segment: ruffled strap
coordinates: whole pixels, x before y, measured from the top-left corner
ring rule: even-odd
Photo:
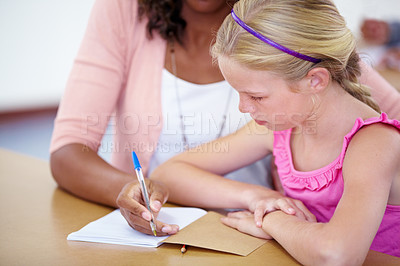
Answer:
[[[283,185],[283,177],[284,177],[291,174],[291,162],[290,155],[291,157],[290,144],[287,148],[286,142],[287,144],[288,138],[290,141],[291,130],[293,129],[287,129],[289,130],[282,131],[278,131],[274,132],[274,139],[273,154],[275,158],[275,163],[277,167],[277,170],[281,180],[281,181]]]
[[[282,176],[281,181],[282,179],[282,183],[284,182],[286,187],[293,189],[302,190],[300,189],[305,189],[313,191],[318,191],[328,186],[334,181],[336,175],[335,171],[338,169],[332,168],[326,171],[326,172],[311,176],[307,177],[302,177],[295,175],[290,175]]]
[[[343,165],[344,158],[349,144],[351,140],[358,131],[364,126],[373,124],[378,123],[382,123],[394,126],[395,127],[400,130],[400,122],[396,120],[390,119],[388,117],[386,113],[381,113],[380,117],[374,117],[366,119],[365,121],[361,118],[357,118],[355,122],[355,124],[352,129],[344,138],[342,149],[340,156],[339,163],[340,167],[344,166]]]
[[[400,121],[388,119],[386,114],[382,113],[380,117],[369,118],[364,121],[360,118],[356,119],[355,123],[352,129],[344,138],[341,154],[332,162],[328,165],[320,169],[314,171],[304,172],[296,171],[293,164],[290,143],[291,132],[292,128],[284,131],[274,132],[274,146],[273,153],[275,157],[275,161],[282,184],[284,188],[300,190],[305,189],[315,191],[320,190],[330,185],[337,177],[342,167],[345,154],[348,146],[352,138],[361,127],[375,123],[380,123],[380,122],[392,125],[400,129]]]
[[[305,189],[316,191],[328,186],[334,178],[334,172],[336,168],[337,160],[336,160],[328,166],[324,168],[309,172],[300,172],[295,170],[293,165],[290,142],[292,128],[284,131],[274,132],[274,146],[273,153],[275,157],[275,162],[283,186],[285,190],[290,189],[294,189],[298,190]]]

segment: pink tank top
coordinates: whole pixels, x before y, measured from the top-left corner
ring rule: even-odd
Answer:
[[[301,172],[294,169],[291,153],[290,140],[292,129],[282,131],[274,132],[274,148],[273,153],[275,157],[275,161],[282,185],[287,196],[301,200],[316,217],[319,222],[328,222],[331,218],[342,195],[344,186],[343,184],[342,167],[345,154],[348,146],[352,138],[357,132],[363,126],[375,123],[383,123],[392,125],[400,130],[400,121],[388,119],[386,114],[382,113],[380,117],[371,118],[364,121],[360,118],[357,119],[353,128],[344,138],[341,154],[331,163],[323,168],[307,172]],[[372,251],[373,250],[400,257],[400,205],[387,205],[383,219],[371,246]]]

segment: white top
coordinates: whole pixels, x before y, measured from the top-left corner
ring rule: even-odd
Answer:
[[[183,120],[185,127],[185,134],[190,147],[194,147],[203,143],[214,140],[220,132],[224,114],[226,114],[226,120],[221,136],[234,132],[251,120],[250,115],[241,113],[238,108],[239,102],[239,94],[225,81],[202,85],[191,83],[178,78],[163,68],[162,77],[161,99],[162,103],[163,128],[155,151],[151,159],[149,167],[149,174],[159,165],[173,156],[178,154],[184,151],[184,143],[183,143],[179,105],[181,105]],[[231,179],[270,187],[270,182],[268,176],[269,160],[263,159],[256,163],[231,173],[226,176]],[[223,149],[227,149],[228,147],[215,146],[216,151]],[[176,95],[178,90],[179,99]]]

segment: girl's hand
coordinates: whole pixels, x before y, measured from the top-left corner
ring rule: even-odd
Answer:
[[[140,185],[138,181],[132,181],[124,186],[118,197],[116,202],[122,214],[132,228],[145,234],[154,235],[150,227],[151,214],[145,205],[142,194]],[[150,201],[150,207],[153,212],[155,221],[157,236],[163,236],[167,235],[174,234],[180,229],[177,225],[169,225],[156,220],[156,218],[162,206],[168,200],[168,191],[166,187],[159,182],[147,179],[146,180],[146,184],[148,189]]]
[[[301,201],[297,200],[287,197],[282,196],[278,198],[271,198],[258,201],[255,205],[254,214],[255,223],[257,227],[261,227],[263,218],[266,214],[277,210],[281,210],[287,214],[294,215],[303,220],[311,222],[316,222],[316,218],[305,206]]]
[[[234,228],[241,232],[260,238],[267,239],[272,239],[272,237],[268,234],[261,228],[257,227],[254,221],[254,216],[251,212],[247,211],[241,211],[237,212],[234,212],[228,213],[227,217],[225,217],[221,218],[221,222],[226,225],[230,227]]]

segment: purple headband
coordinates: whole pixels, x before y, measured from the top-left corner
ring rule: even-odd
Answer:
[[[309,61],[314,63],[318,63],[321,62],[321,59],[314,58],[300,53],[292,50],[273,41],[264,36],[256,31],[246,24],[241,20],[239,18],[234,12],[232,8],[231,13],[232,17],[236,23],[240,25],[240,26],[251,34],[259,39],[264,42],[272,46],[277,49],[281,50],[281,51],[298,58],[304,60]]]

